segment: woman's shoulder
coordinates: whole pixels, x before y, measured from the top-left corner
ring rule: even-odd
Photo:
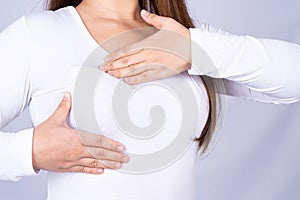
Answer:
[[[47,10],[37,12],[26,15],[21,17],[11,24],[1,32],[0,42],[6,41],[12,43],[20,38],[19,40],[29,45],[33,42],[39,45],[47,43],[52,44],[54,41],[63,40],[69,37],[70,33],[77,27],[74,19],[74,15],[75,7],[66,7],[55,11],[51,11]]]
[[[29,15],[24,16],[24,18],[27,24],[29,29],[36,29],[40,30],[50,28],[66,27],[68,24],[68,20],[69,22],[71,18],[72,20],[72,8],[74,9],[73,7],[69,6],[57,10],[55,11],[45,10],[29,14]]]

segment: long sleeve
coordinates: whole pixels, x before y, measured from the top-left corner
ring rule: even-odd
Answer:
[[[1,96],[0,101],[0,129],[1,129],[20,114],[26,107],[29,103],[31,94],[30,69],[30,49],[29,32],[26,26],[25,18],[23,17],[11,25],[1,33],[0,38],[0,92]],[[33,128],[15,133],[6,133],[0,132],[0,180],[11,180],[16,181],[25,176],[35,175],[36,173],[33,168],[32,163],[32,148]]]
[[[300,100],[300,81],[299,77],[300,71],[300,46],[295,44],[277,40],[265,39],[259,39],[249,36],[240,36],[231,34],[218,29],[213,28],[209,26],[201,25],[200,27],[190,30],[192,42],[192,67],[189,71],[189,75],[206,75],[215,78],[223,78],[226,91],[226,94],[265,102],[276,103],[292,103]]]

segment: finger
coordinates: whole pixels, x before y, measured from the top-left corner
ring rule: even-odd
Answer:
[[[127,163],[129,160],[129,156],[123,153],[112,151],[106,149],[100,148],[90,147],[86,147],[87,151],[95,158],[99,160],[107,160],[116,162]]]
[[[105,169],[113,169],[117,170],[122,168],[122,164],[121,162],[117,162],[105,160],[100,160],[97,162],[99,162],[101,167]]]
[[[112,61],[117,60],[123,57],[133,55],[131,54],[136,54],[143,50],[143,49],[142,45],[138,42],[133,44],[121,49],[121,50],[111,53],[104,58],[104,64],[100,65],[99,68],[103,70],[104,70],[108,67],[106,66],[112,62]]]
[[[108,160],[99,160],[92,158],[84,158],[79,161],[78,165],[92,168],[115,169],[120,169],[122,167],[122,163],[118,162],[116,162]]]
[[[141,15],[144,21],[150,25],[154,26],[154,27],[159,29],[166,28],[167,23],[170,18],[166,17],[159,16],[155,14],[149,12],[145,10],[142,10],[141,13]]]
[[[58,106],[55,112],[52,114],[51,119],[54,119],[56,123],[63,125],[66,125],[66,120],[71,108],[71,102],[72,102],[71,98],[71,94],[69,92],[65,92],[62,100]]]
[[[127,77],[124,79],[124,83],[125,82],[130,85],[140,84],[143,83],[151,81],[150,73],[151,72],[147,71],[146,72],[139,74],[135,76]]]
[[[143,63],[137,63],[139,64],[132,65],[126,68],[124,68],[117,70],[112,71],[108,71],[108,74],[117,78],[123,78],[137,75],[141,73],[143,73],[147,71],[156,68],[152,65]]]
[[[122,152],[125,150],[125,146],[122,144],[114,140],[108,138],[102,135],[93,134],[79,131],[78,133],[80,137],[82,144],[86,145],[84,146],[103,148],[114,151],[118,152]]]
[[[87,167],[91,168],[95,168],[112,169],[120,169],[122,167],[122,163],[120,162],[116,162],[108,160],[99,160],[91,158],[84,158],[79,161],[78,165]]]
[[[104,70],[106,71],[115,70],[117,69],[129,67],[129,66],[140,63],[145,61],[145,57],[142,53],[142,51],[140,51],[124,56],[121,57],[121,58],[114,60],[109,64],[108,65]]]
[[[172,70],[168,70],[166,69],[164,70],[159,70],[161,71],[155,70],[149,70],[135,76],[127,77],[124,80],[126,83],[132,85],[139,84],[151,81],[157,80],[171,76],[175,75],[176,73],[176,72]]]
[[[92,174],[99,175],[104,173],[104,169],[100,168],[94,168],[82,166],[75,166],[71,168],[69,168],[71,169],[67,171],[74,172],[78,172]]]

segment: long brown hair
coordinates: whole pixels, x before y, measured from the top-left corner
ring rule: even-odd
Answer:
[[[195,139],[195,140],[199,141],[199,148],[201,148],[203,153],[206,151],[210,142],[215,129],[217,118],[218,113],[217,109],[218,101],[218,97],[216,93],[217,88],[214,82],[211,78],[205,76],[201,76],[207,91],[209,99],[209,113],[207,121],[203,130],[200,137]],[[185,0],[150,0],[151,4],[150,6],[157,15],[173,18],[187,28],[193,28],[195,27],[190,16],[186,5]],[[67,6],[71,6],[75,7],[79,5],[83,0],[47,0],[47,9],[52,10],[56,10]],[[147,6],[146,0],[139,0],[139,4],[141,8],[145,9]]]

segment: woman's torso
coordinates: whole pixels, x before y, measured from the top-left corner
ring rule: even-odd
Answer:
[[[55,12],[49,12],[37,15],[28,16],[27,21],[32,40],[32,55],[31,62],[33,91],[30,106],[30,111],[34,125],[36,126],[45,120],[53,113],[61,98],[64,91],[77,92],[78,76],[81,72],[83,65],[87,63],[94,67],[101,63],[103,58],[107,53],[100,46],[99,60],[91,60],[91,55],[98,46],[85,28],[76,10],[72,7],[68,7]],[[48,199],[53,200],[78,199],[105,199],[109,200],[124,199],[196,199],[197,142],[190,141],[191,146],[175,161],[159,170],[141,174],[126,173],[110,170],[106,170],[104,174],[99,176],[77,173],[57,173],[49,172],[48,191]],[[159,84],[159,81],[133,86],[136,90],[130,97],[128,106],[124,103],[128,110],[132,123],[143,128],[152,123],[149,114],[152,107],[159,104],[165,111],[166,121],[161,134],[146,140],[132,138],[122,133],[114,117],[114,107],[112,102],[123,103],[120,99],[113,99],[121,80],[116,79],[104,73],[95,87],[94,102],[94,110],[98,124],[105,135],[125,144],[128,152],[146,154],[160,151],[173,142],[181,126],[182,107],[180,103],[181,99],[165,85]],[[208,103],[205,88],[200,78],[183,73],[167,80],[171,83],[184,83],[189,86],[195,96],[197,107],[194,111],[199,118],[197,124],[191,123],[195,131],[194,135],[199,136],[206,121],[208,110]],[[72,127],[76,127],[76,120],[80,120],[80,116],[76,116],[76,110],[72,109],[69,121]],[[194,112],[191,112],[188,120],[193,121]]]

